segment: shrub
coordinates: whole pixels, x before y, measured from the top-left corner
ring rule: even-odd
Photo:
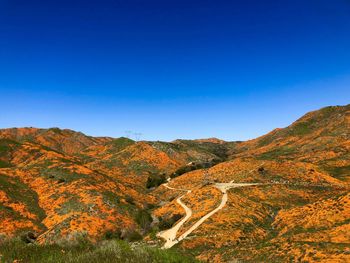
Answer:
[[[3,155],[7,153],[16,146],[20,145],[19,144],[18,142],[8,139],[0,139],[0,155]]]
[[[182,218],[182,215],[180,214],[174,214],[172,217],[168,218],[160,218],[159,223],[159,229],[162,230],[168,229],[172,227],[176,222]]]
[[[152,174],[148,176],[146,184],[146,188],[151,188],[156,187],[166,182],[166,178],[165,174],[158,175],[156,174]]]
[[[106,237],[104,238],[108,240],[115,239],[121,239],[121,234],[122,234],[120,230],[110,230],[106,231],[106,232],[104,236]]]
[[[135,221],[140,225],[143,230],[148,231],[149,228],[153,220],[152,219],[151,215],[145,210],[139,210],[136,215],[135,217]]]
[[[58,184],[64,183],[67,181],[65,179],[61,178],[59,178],[57,182],[58,182]]]
[[[121,234],[121,239],[126,241],[133,242],[138,241],[143,239],[142,235],[134,229],[128,228],[130,229],[124,229]]]
[[[127,202],[130,204],[134,205],[135,203],[134,198],[133,197],[128,195],[128,197],[127,195],[125,199],[126,201]]]
[[[265,175],[266,173],[266,171],[264,167],[259,167],[258,169],[258,173],[261,175]]]
[[[22,233],[20,236],[20,239],[24,242],[28,244],[28,243],[32,243],[35,242],[36,238],[36,235],[34,233],[29,231],[29,232]]]
[[[223,161],[222,160],[217,158],[216,158],[211,160],[210,161],[198,163],[192,163],[189,165],[183,166],[177,169],[170,177],[173,178],[177,177],[185,173],[195,170],[209,168]]]
[[[7,262],[46,263],[86,263],[84,262],[119,263],[125,262],[134,263],[144,262],[155,263],[177,263],[181,262],[185,263],[194,262],[198,262],[194,258],[181,254],[174,249],[166,250],[147,247],[143,245],[137,245],[132,248],[127,242],[119,240],[107,240],[93,244],[87,240],[81,240],[79,244],[67,244],[63,245],[53,244],[40,245],[36,244],[27,244],[18,239],[11,239],[0,243],[0,262]]]
[[[10,163],[0,160],[0,168],[8,168],[12,166]]]

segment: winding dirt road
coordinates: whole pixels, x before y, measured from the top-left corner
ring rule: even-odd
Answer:
[[[214,186],[218,188],[223,194],[221,202],[219,206],[204,216],[200,219],[194,224],[184,233],[180,237],[176,238],[177,232],[181,227],[192,215],[192,210],[184,204],[180,199],[191,192],[191,190],[173,188],[168,186],[169,181],[168,179],[168,183],[163,184],[163,186],[171,190],[186,191],[187,193],[177,198],[177,203],[181,205],[185,211],[186,215],[181,221],[171,228],[167,230],[162,231],[157,234],[158,237],[162,238],[167,242],[163,246],[164,249],[170,248],[176,244],[181,241],[189,235],[195,230],[206,220],[220,210],[226,205],[228,198],[227,189],[248,186],[259,185],[259,183],[233,183],[233,181],[226,183],[216,183]]]
[[[182,191],[186,191],[187,193],[181,196],[176,200],[179,205],[185,210],[186,214],[186,215],[181,221],[171,228],[167,230],[162,231],[157,234],[157,237],[163,238],[166,242],[163,246],[163,248],[170,248],[177,243],[176,241],[176,237],[177,233],[180,228],[192,215],[192,210],[184,204],[181,200],[182,197],[191,192],[191,190],[179,189],[174,188],[167,186],[170,181],[170,180],[167,181],[169,182],[162,185],[168,189]]]
[[[222,191],[223,194],[221,202],[219,206],[207,214],[197,221],[197,222],[178,238],[178,242],[184,239],[185,238],[200,226],[203,222],[209,218],[224,207],[226,205],[228,198],[227,190],[231,188],[236,188],[240,187],[258,185],[258,183],[235,183],[232,182],[228,183],[221,183],[215,184],[215,187]]]

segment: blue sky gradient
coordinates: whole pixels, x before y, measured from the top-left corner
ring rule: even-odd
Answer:
[[[142,139],[153,140],[172,140],[178,138],[194,138],[217,137],[228,140],[244,140],[261,135],[277,127],[284,127],[308,111],[331,105],[342,105],[350,103],[350,0],[289,0],[259,1],[255,0],[227,1],[184,0],[154,1],[78,0],[74,1],[0,0],[0,87],[1,95],[0,128],[29,126],[70,128],[92,135],[124,136],[126,129],[143,133]]]

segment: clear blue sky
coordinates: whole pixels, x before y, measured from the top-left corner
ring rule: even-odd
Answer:
[[[0,87],[1,95],[0,128],[29,126],[70,128],[91,135],[123,136],[125,129],[143,133],[143,139],[172,140],[176,138],[194,138],[217,137],[229,140],[243,140],[261,135],[277,127],[284,127],[308,111],[329,105],[342,105],[350,103],[350,0],[274,0],[209,1],[179,0],[142,1],[130,0],[109,1],[71,0],[0,0]]]

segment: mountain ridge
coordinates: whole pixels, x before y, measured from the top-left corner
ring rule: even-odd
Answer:
[[[138,239],[161,245],[162,241],[154,237],[154,232],[170,228],[180,220],[185,213],[176,201],[180,193],[163,186],[171,178],[171,188],[192,190],[181,199],[192,211],[192,215],[179,230],[179,236],[220,203],[220,192],[215,188],[215,184],[233,182],[259,184],[245,188],[235,188],[227,191],[228,201],[225,207],[206,220],[187,238],[175,246],[182,250],[190,251],[199,259],[226,263],[232,257],[252,262],[275,257],[282,262],[289,258],[312,261],[329,257],[335,260],[345,260],[350,258],[342,249],[340,242],[350,242],[350,237],[345,233],[348,228],[348,196],[350,180],[350,105],[327,107],[306,114],[285,128],[279,128],[255,139],[241,142],[229,142],[214,138],[166,142],[158,141],[135,141],[128,138],[94,137],[67,129],[12,128],[0,130],[0,216],[3,220],[0,233],[7,236],[16,236],[31,232],[34,240],[39,243],[55,243],[74,238],[76,234],[83,233],[92,240],[99,240],[109,236],[131,241]],[[332,249],[320,246],[323,241],[332,242]],[[320,215],[319,221],[312,217],[313,213]],[[308,254],[313,250],[318,251],[317,256]]]

